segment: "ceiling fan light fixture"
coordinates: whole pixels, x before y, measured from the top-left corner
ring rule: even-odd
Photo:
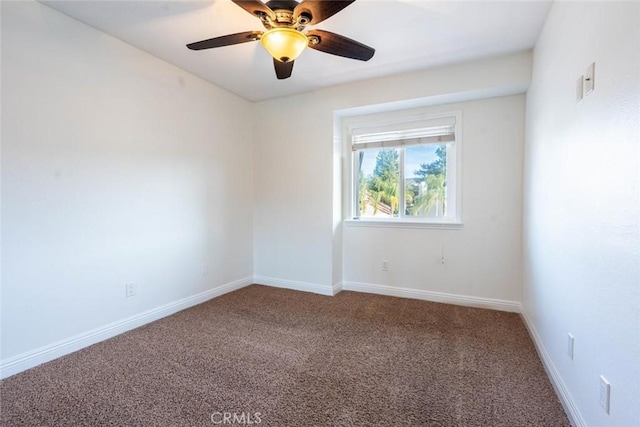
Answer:
[[[261,38],[261,43],[271,56],[277,60],[283,62],[287,62],[294,61],[308,45],[309,41],[306,35],[292,28],[280,27],[276,27],[264,33]]]

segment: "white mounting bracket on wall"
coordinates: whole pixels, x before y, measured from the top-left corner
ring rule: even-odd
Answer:
[[[585,73],[584,82],[584,93],[586,97],[593,92],[595,87],[595,63],[591,63],[587,69]]]

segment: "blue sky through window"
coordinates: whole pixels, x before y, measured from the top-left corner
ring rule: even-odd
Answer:
[[[439,145],[422,145],[410,146],[405,149],[405,178],[416,178],[415,171],[419,169],[421,163],[430,163],[438,159],[435,153]],[[372,175],[376,162],[376,158],[380,149],[374,149],[370,150],[365,150],[361,169],[365,176]]]

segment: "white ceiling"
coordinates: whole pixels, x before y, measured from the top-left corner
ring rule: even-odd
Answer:
[[[547,1],[447,1],[412,0],[358,0],[337,14],[313,27],[338,33],[375,48],[376,55],[368,62],[347,59],[308,49],[296,61],[292,77],[285,80],[276,80],[271,58],[258,42],[199,51],[187,50],[185,44],[232,33],[264,29],[259,20],[228,0],[126,1],[105,0],[62,1],[42,1],[54,9],[105,32],[249,100],[256,101],[294,94],[343,83],[524,50],[533,48],[542,27],[551,3]]]

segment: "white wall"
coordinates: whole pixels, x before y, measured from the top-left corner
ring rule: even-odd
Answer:
[[[252,275],[252,161],[251,104],[158,59],[35,2],[2,2],[2,360],[137,314]],[[135,281],[138,295],[126,299],[124,282]],[[202,276],[202,264],[208,264],[208,275]]]
[[[381,281],[380,276],[370,276],[370,266],[379,267],[380,255],[369,251],[364,258],[352,253],[362,244],[368,244],[382,234],[396,233],[395,248],[414,242],[416,234],[410,230],[344,229],[344,240],[339,234],[341,203],[339,173],[344,157],[334,135],[334,111],[358,108],[363,112],[371,111],[366,106],[386,103],[388,108],[401,102],[406,106],[443,104],[486,97],[524,93],[529,84],[531,59],[529,52],[513,55],[345,85],[301,95],[287,97],[256,104],[255,153],[254,271],[259,282],[305,285],[316,290],[329,289],[341,280],[344,272],[353,281]],[[460,240],[453,243],[450,269],[471,259],[483,242],[474,245],[474,250],[456,251],[471,240],[489,238],[492,232],[498,233],[497,243],[488,243],[492,249],[505,244],[487,266],[476,261],[465,278],[449,270],[447,283],[424,280],[422,269],[413,267],[409,274],[396,277],[392,285],[438,290],[499,299],[518,299],[520,284],[520,202],[519,195],[524,106],[522,96],[485,101],[489,110],[480,115],[480,104],[469,103],[471,129],[487,133],[479,138],[469,138],[469,179],[477,178],[480,167],[491,167],[487,177],[505,180],[491,185],[496,191],[486,203],[478,199],[476,192],[481,183],[468,182],[467,199],[469,206],[469,229],[452,232]],[[502,150],[501,159],[509,159],[508,167],[497,170],[487,154]],[[489,205],[504,195],[504,203],[493,212]],[[422,230],[417,234],[429,238],[440,234],[433,230]],[[481,123],[483,119],[492,119],[498,126],[492,129],[492,123]],[[482,261],[491,257],[484,247]],[[339,266],[344,255],[345,266]],[[499,139],[489,141],[492,134]],[[477,144],[487,144],[485,150]]]
[[[640,57],[640,2],[555,2],[535,49],[532,84],[527,97],[527,130],[525,155],[524,260],[525,266],[523,302],[527,316],[573,408],[576,423],[594,426],[640,426]],[[575,102],[575,81],[594,60],[596,64],[595,91],[580,103]],[[599,375],[604,375],[611,384],[611,413],[607,416],[599,405]],[[575,336],[575,356],[573,362],[566,354],[568,332]]]
[[[521,263],[522,160],[524,136],[525,95],[516,95],[447,105],[408,110],[407,116],[462,110],[462,155],[458,165],[462,170],[462,229],[404,229],[347,225],[344,231],[344,279],[345,283],[356,282],[358,286],[377,285],[410,288],[418,290],[520,302],[520,289],[522,276]],[[381,260],[389,260],[389,271],[384,273],[381,269]]]

